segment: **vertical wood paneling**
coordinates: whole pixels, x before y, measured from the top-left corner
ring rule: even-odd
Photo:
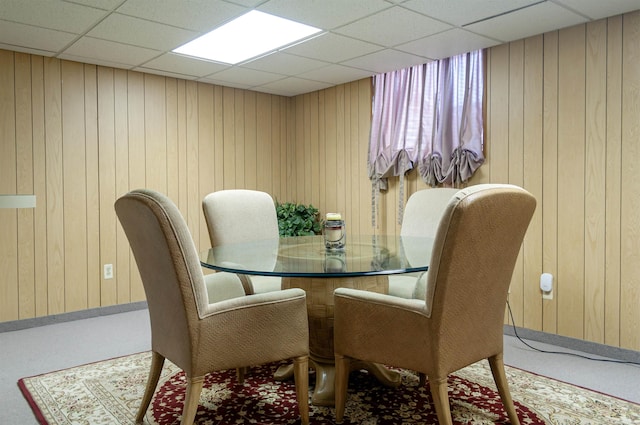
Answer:
[[[209,193],[215,190],[214,182],[215,174],[214,168],[209,165],[215,163],[214,152],[215,154],[215,146],[207,141],[213,140],[214,134],[214,106],[213,97],[214,93],[213,86],[208,86],[200,85],[198,92],[198,108],[199,114],[198,121],[199,125],[198,130],[199,138],[200,142],[198,148],[199,153],[197,170],[200,184],[198,199],[200,201]],[[194,240],[197,246],[201,247],[206,246],[210,246],[208,232],[206,226],[201,223],[204,218],[199,218],[198,223],[198,227],[193,228]],[[198,214],[199,217],[203,214]]]
[[[235,184],[235,188],[245,188],[245,132],[246,132],[245,125],[244,105],[245,105],[244,90],[235,89],[234,94],[233,106],[234,108],[234,121],[229,123],[234,130],[235,135],[233,148],[234,154],[233,162],[235,175],[234,180]]]
[[[338,158],[340,154],[338,150],[337,131],[336,127],[337,123],[337,111],[335,107],[336,97],[335,99],[336,92],[335,88],[324,90],[324,107],[323,114],[324,120],[319,123],[323,125],[324,138],[319,141],[325,148],[326,177],[314,183],[319,185],[321,180],[325,182],[328,189],[325,193],[324,203],[319,205],[325,205],[325,212],[331,212],[336,211],[346,214],[346,212],[341,211],[338,202],[338,194],[343,190],[343,186],[338,184],[339,179],[338,175],[345,174],[345,168],[338,168]],[[314,162],[314,157],[309,159]]]
[[[508,119],[509,115],[509,45],[501,45],[491,50],[491,62],[489,65],[491,69],[491,95],[490,100],[491,114],[488,118],[488,125],[490,125],[491,137],[488,143],[491,147],[490,173],[492,182],[508,182],[508,174],[509,156],[508,145],[509,127]]]
[[[305,119],[307,119],[308,133],[305,137],[309,141],[305,144],[304,157],[306,172],[304,172],[304,189],[305,203],[311,203],[318,208],[324,205],[323,212],[337,211],[335,207],[333,189],[335,185],[335,174],[337,170],[334,163],[329,165],[328,161],[334,161],[333,145],[335,145],[335,140],[327,126],[335,120],[334,111],[328,105],[328,91],[322,91],[305,95]],[[313,167],[316,157],[319,161],[317,172],[308,173],[309,165]]]
[[[265,148],[265,156],[262,158],[271,158],[270,164],[271,174],[271,193],[274,200],[282,199],[282,186],[285,174],[283,168],[286,161],[286,150],[282,150],[283,141],[286,137],[286,132],[282,132],[280,122],[282,112],[280,106],[281,98],[274,96],[269,96],[268,100],[270,113],[270,121],[269,126],[270,130],[268,137],[271,142]]]
[[[370,79],[363,79],[351,84],[357,89],[356,97],[354,100],[354,104],[358,105],[357,111],[357,121],[352,122],[357,129],[357,135],[355,139],[357,141],[359,150],[357,156],[359,158],[367,158],[368,152],[369,136],[369,132],[371,120],[371,101],[372,95]],[[373,234],[374,230],[371,223],[371,184],[368,178],[368,171],[366,161],[358,160],[360,171],[358,178],[360,199],[359,206],[359,232],[365,234]]]
[[[144,186],[133,186],[130,179],[129,136],[129,129],[128,120],[129,116],[128,103],[128,73],[124,70],[114,70],[114,118],[115,192],[117,198],[130,190],[139,188]],[[139,295],[135,298],[139,301],[142,290],[133,259],[129,249],[128,241],[122,227],[117,222],[116,229],[116,265],[113,270],[115,281],[105,281],[106,286],[115,284],[116,290],[117,303],[124,303],[132,301],[132,295],[134,291]]]
[[[145,117],[146,115],[144,75],[140,73],[129,71],[115,70],[115,77],[116,87],[120,88],[126,80],[126,104],[118,95],[116,107],[127,111],[128,157],[128,168],[129,190],[147,187],[147,168],[157,165],[147,160],[146,153]],[[143,291],[141,279],[131,252],[129,252],[129,280],[124,282],[116,282],[119,297],[124,297],[134,295],[134,299],[140,299]],[[116,278],[120,280],[119,266],[116,270]],[[102,281],[109,285],[113,285],[112,281]],[[116,192],[116,197],[124,194]],[[118,222],[117,227],[121,228]],[[122,124],[119,119],[118,124]],[[118,90],[118,94],[122,93]]]
[[[542,272],[551,273],[555,278],[555,286],[552,300],[543,300],[543,331],[551,333],[557,333],[558,280],[558,248],[557,244],[558,230],[558,32],[552,32],[544,35],[543,120],[543,169],[542,180],[543,192],[541,200],[543,205],[537,207],[542,210],[543,220],[542,238],[543,242],[543,267]]]
[[[273,195],[274,191],[273,162],[268,160],[271,156],[272,119],[271,110],[271,96],[258,92],[256,102],[256,185],[256,189]]]
[[[16,193],[25,194],[34,193],[32,116],[31,75],[31,62],[30,55],[16,53],[14,58],[15,62],[15,108],[16,112],[15,121],[16,177]],[[35,268],[34,257],[35,253],[34,228],[34,209],[21,209],[16,211],[18,220],[17,229],[18,287],[18,311],[20,319],[35,317]]]
[[[165,91],[166,119],[165,126],[166,130],[167,168],[166,172],[167,176],[167,195],[170,199],[174,199],[176,204],[180,208],[179,163],[178,130],[178,103],[177,80],[168,77],[165,82]]]
[[[186,179],[187,203],[186,220],[189,227],[194,235],[199,235],[200,209],[195,207],[201,200],[200,196],[199,177],[199,149],[198,141],[199,137],[198,122],[199,118],[198,107],[198,91],[199,83],[188,81],[186,84],[186,168]]]
[[[12,52],[0,51],[0,141],[0,193],[7,194],[16,194],[16,136],[15,119],[16,109],[14,94],[15,87],[14,64],[14,56]],[[0,209],[0,256],[0,268],[3,272],[1,277],[5,282],[0,291],[0,320],[10,320],[18,317],[19,294],[18,296],[17,211],[13,209]]]
[[[525,40],[524,51],[524,84],[523,133],[523,185],[537,200],[541,200],[543,196],[543,183],[541,178],[543,166],[543,36],[537,36]],[[523,321],[520,325],[530,329],[542,330],[542,302],[539,286],[539,276],[542,272],[543,250],[542,230],[543,226],[541,205],[539,201],[524,241],[523,248]]]
[[[146,187],[163,193],[167,193],[167,152],[166,129],[166,103],[165,78],[153,75],[144,75],[144,106],[145,158],[148,163],[154,165],[145,167],[146,173]]]
[[[87,261],[86,172],[85,165],[86,161],[84,87],[84,70],[81,63],[64,61],[61,65],[62,79],[62,150],[64,222],[64,271],[65,279],[64,292],[65,304],[64,311],[74,311],[88,308],[87,295]]]
[[[514,42],[509,44],[509,87],[508,108],[509,112],[508,119],[508,183],[523,186],[524,143],[524,40]],[[522,247],[514,269],[511,283],[509,299],[515,323],[521,326],[524,322],[524,293],[523,258]]]
[[[225,188],[225,160],[224,151],[225,147],[224,138],[224,119],[223,88],[220,86],[214,86],[214,146],[214,176],[215,174],[214,190],[221,190]],[[202,211],[200,202],[197,207],[199,212]]]
[[[35,269],[35,296],[36,316],[43,316],[48,314],[48,272],[45,266],[47,262],[47,216],[48,204],[46,194],[46,161],[44,95],[44,61],[42,56],[32,56],[31,64],[32,134],[33,141],[34,181],[34,189],[37,205],[34,211],[34,224],[35,246],[34,265],[38,265]]]
[[[640,15],[640,11],[623,16],[623,53],[622,70],[623,80],[622,103],[622,217],[621,225],[622,235],[621,244],[622,248],[621,291],[620,316],[621,320],[620,345],[624,348],[640,349],[640,341],[640,280],[640,195],[640,168],[637,163],[640,155]]]
[[[223,87],[223,134],[224,146],[223,150],[224,154],[224,186],[227,188],[238,188],[236,181],[236,169],[235,162],[236,158],[235,151],[236,138],[235,123],[235,89]]]
[[[621,249],[620,245],[621,231],[621,147],[622,87],[622,16],[608,19],[607,36],[607,105],[606,112],[607,116],[606,133],[606,182],[605,251],[606,258],[605,263],[605,344],[618,346],[620,341],[620,285]]]
[[[585,26],[577,26],[559,32],[559,65],[558,116],[558,160],[558,273],[557,277],[558,317],[558,333],[564,336],[584,338],[584,230],[585,214],[584,207],[585,197],[584,174],[585,138]]]
[[[186,81],[182,80],[177,80],[177,106],[176,117],[177,121],[176,125],[177,149],[177,175],[178,193],[177,204],[183,212],[185,218],[188,218],[188,200],[186,186],[187,188],[187,147],[186,102]]]
[[[114,264],[115,271],[117,276],[117,229],[116,218],[113,206],[116,198],[115,177],[115,104],[114,69],[98,67],[98,134],[99,140],[98,157],[100,203],[100,264]],[[101,306],[117,304],[117,281],[113,279],[105,280],[101,271]]]
[[[64,233],[63,163],[61,94],[62,84],[59,60],[47,57],[44,61],[44,95],[45,127],[46,161],[47,229],[48,314],[56,314],[65,312]]]
[[[257,116],[256,112],[257,104],[257,99],[256,92],[246,91],[244,94],[244,123],[243,127],[245,130],[244,135],[245,145],[245,149],[241,159],[244,164],[244,188],[255,190],[257,186],[257,150],[256,141],[257,133],[256,124]]]
[[[87,203],[86,207],[87,217],[87,302],[88,308],[95,308],[100,306],[100,283],[101,279],[100,248],[100,207],[98,137],[98,113],[97,104],[98,100],[97,77],[97,67],[93,65],[84,65],[85,99],[85,140],[86,160],[85,169],[86,177]]]
[[[585,243],[584,262],[585,296],[584,339],[604,344],[604,305],[605,295],[604,291],[605,271],[605,247],[602,242],[605,238],[606,125],[606,21],[602,20],[586,25],[586,88],[585,120],[586,128],[585,163]]]

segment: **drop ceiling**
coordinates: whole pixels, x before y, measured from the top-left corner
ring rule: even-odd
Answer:
[[[58,58],[234,87],[287,96],[297,95],[382,73],[591,21],[640,9],[640,0],[232,0],[0,0],[0,48]],[[192,59],[170,52],[175,48],[253,9],[290,19],[323,29],[321,35],[234,66]]]

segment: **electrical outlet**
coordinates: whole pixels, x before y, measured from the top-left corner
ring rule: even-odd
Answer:
[[[540,288],[542,292],[542,298],[548,300],[553,299],[553,275],[549,273],[543,273],[540,278]]]
[[[103,268],[103,273],[104,279],[112,279],[113,277],[113,265],[111,264],[105,264]]]

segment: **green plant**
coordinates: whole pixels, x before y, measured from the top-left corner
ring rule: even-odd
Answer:
[[[306,236],[320,234],[322,230],[322,223],[319,217],[319,210],[311,205],[306,205],[288,202],[284,203],[280,203],[276,201],[276,208],[280,237],[301,236]]]

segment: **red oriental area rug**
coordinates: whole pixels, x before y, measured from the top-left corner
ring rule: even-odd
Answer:
[[[132,424],[145,387],[151,354],[147,352],[22,379],[18,383],[40,423],[48,425],[77,424]],[[250,368],[243,384],[238,384],[233,370],[210,374],[206,379],[196,419],[196,424],[299,424],[293,381],[275,382],[272,377],[279,363]],[[523,425],[564,424],[640,424],[640,405],[621,400],[516,369],[507,367],[507,375],[519,418]],[[345,416],[345,424],[381,425],[438,424],[428,386],[419,387],[417,375],[409,371],[402,371],[402,385],[398,388],[386,388],[365,372],[352,372]],[[454,424],[508,424],[507,419],[486,362],[479,362],[455,373],[449,381],[451,407]],[[166,362],[156,395],[146,416],[145,423],[157,425],[179,425],[184,398],[185,376],[174,364]],[[335,423],[333,408],[310,406],[311,425]],[[310,386],[315,381],[311,375]]]

